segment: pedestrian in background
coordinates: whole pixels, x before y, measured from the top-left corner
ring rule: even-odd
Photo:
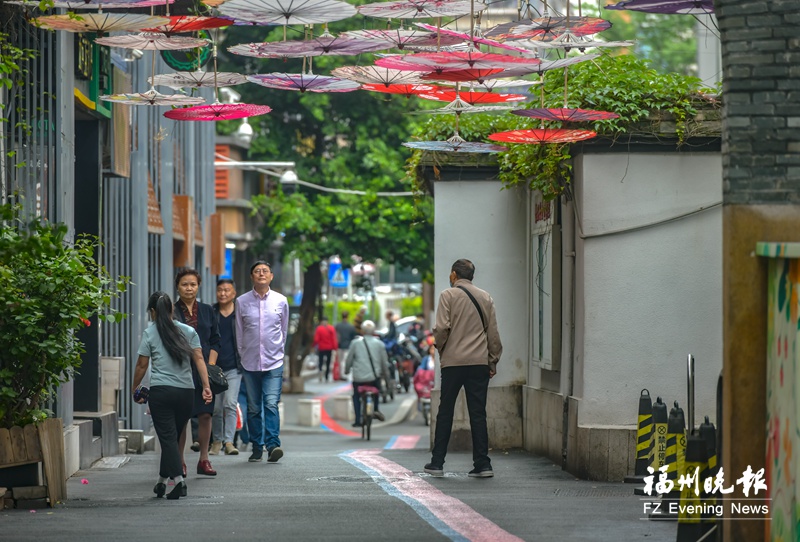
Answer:
[[[319,364],[319,381],[322,382],[324,377],[325,382],[329,381],[330,366],[333,353],[338,349],[338,342],[336,330],[329,322],[327,316],[323,315],[320,320],[320,324],[316,328],[313,341],[313,347],[317,349]]]
[[[363,334],[361,328],[362,324],[366,318],[367,307],[365,306],[361,306],[353,321],[353,324],[356,334],[361,335]]]
[[[208,365],[216,365],[219,350],[220,338],[216,315],[211,305],[199,302],[196,297],[201,283],[201,279],[198,270],[187,268],[177,272],[175,283],[180,299],[175,303],[174,314],[175,319],[190,326],[196,330],[199,336],[204,360]],[[216,471],[212,468],[208,455],[212,430],[212,416],[214,409],[214,399],[208,403],[203,400],[198,372],[193,371],[196,391],[192,416],[198,419],[198,440],[200,456],[196,471],[199,475],[216,476]],[[182,455],[185,448],[186,436],[186,427],[181,434],[180,448]]]
[[[470,421],[474,469],[468,473],[470,477],[488,478],[494,476],[488,452],[488,435],[486,419],[486,405],[489,381],[496,373],[496,366],[502,353],[502,346],[498,330],[493,300],[488,293],[472,284],[475,268],[471,261],[459,258],[452,266],[449,281],[451,287],[440,294],[433,331],[436,348],[439,352],[441,372],[441,393],[433,445],[431,462],[425,465],[424,471],[435,476],[443,476],[443,467],[452,428],[454,406],[460,389],[464,387]]]
[[[396,317],[393,311],[389,310],[390,311],[386,311],[385,316],[387,323],[388,330],[384,338],[386,340],[390,341],[397,340],[398,336],[396,325]]]
[[[352,342],[348,351],[345,364],[345,374],[353,373],[353,402],[355,414],[355,422],[352,427],[358,427],[362,424],[361,407],[361,400],[358,387],[364,385],[373,386],[381,390],[381,380],[382,376],[388,383],[389,375],[389,365],[387,352],[382,341],[374,336],[375,324],[369,320],[365,320],[362,325],[363,337],[357,338]],[[375,404],[374,417],[382,422],[386,419],[379,409],[379,399]]]
[[[352,341],[357,335],[355,328],[348,320],[349,316],[349,311],[342,311],[341,316],[341,321],[334,326],[337,333],[338,350],[337,351],[337,359],[340,365],[340,370],[344,373],[344,365],[347,352]]]
[[[176,499],[187,494],[182,455],[179,449],[179,435],[185,428],[192,413],[195,394],[195,386],[192,368],[196,371],[201,387],[202,400],[208,405],[213,400],[198,333],[191,327],[173,320],[173,303],[166,293],[157,291],[150,296],[147,306],[147,312],[151,322],[142,334],[133,379],[132,392],[137,403],[143,404],[149,400],[151,417],[161,449],[159,477],[153,491],[159,499],[165,495],[167,479],[173,478],[176,486],[167,495],[167,499]],[[152,362],[149,398],[137,397],[136,391]]]
[[[237,347],[240,355],[248,402],[247,415],[248,430],[252,451],[249,462],[261,462],[265,445],[269,462],[277,462],[283,455],[280,438],[280,420],[278,406],[281,395],[285,345],[288,331],[289,313],[287,298],[269,287],[274,276],[269,263],[259,260],[252,265],[250,271],[253,289],[237,298],[235,315]]]
[[[233,444],[236,429],[237,409],[241,378],[241,374],[239,356],[236,345],[235,328],[235,302],[236,294],[234,281],[230,279],[218,279],[216,292],[217,303],[213,305],[218,324],[220,336],[219,354],[217,358],[217,365],[223,370],[228,383],[228,389],[217,398],[212,419],[213,440],[210,455],[217,455],[223,447],[225,455],[238,455],[239,451]]]

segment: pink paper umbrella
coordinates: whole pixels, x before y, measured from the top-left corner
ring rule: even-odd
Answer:
[[[293,90],[303,93],[307,91],[319,93],[328,92],[351,92],[359,89],[360,85],[356,82],[329,76],[310,74],[300,74],[273,73],[269,74],[260,74],[247,76],[248,81],[270,88],[284,90]]]
[[[171,16],[167,23],[145,30],[151,32],[160,32],[170,36],[174,34],[181,33],[191,32],[199,30],[227,27],[233,24],[232,19],[221,17],[212,17],[185,15],[178,15],[176,16]]]
[[[390,2],[380,2],[358,6],[358,10],[361,15],[372,17],[393,19],[452,17],[469,14],[472,7],[470,1],[452,0],[402,0]],[[486,9],[485,4],[475,2],[475,12]]]
[[[299,40],[276,42],[244,44],[230,47],[229,52],[240,55],[264,58],[278,58],[282,57],[295,58],[326,55],[354,55],[388,49],[392,47],[392,43],[385,40],[368,40],[343,36],[335,37],[329,34],[307,40]]]
[[[410,55],[406,55],[401,58],[406,65],[417,65],[429,71],[437,71],[441,69],[501,69],[525,66],[534,66],[540,64],[541,60],[537,58],[526,58],[475,51],[462,52],[419,53]],[[377,60],[375,64],[379,66],[400,69],[405,69],[392,64],[395,57],[388,57]]]
[[[116,31],[137,31],[147,27],[168,22],[167,17],[161,17],[128,13],[102,13],[83,14],[78,17],[69,14],[43,16],[29,20],[36,26],[49,30],[56,30],[83,33],[89,32],[106,33]]]
[[[165,117],[173,120],[190,121],[213,121],[238,119],[266,114],[270,112],[271,108],[265,105],[234,103],[217,103],[170,110],[164,113]]]
[[[562,34],[569,28],[575,36],[584,36],[594,34],[606,30],[611,27],[611,22],[595,17],[544,17],[525,21],[516,21],[498,25],[486,32],[485,36],[491,38],[502,41],[511,40],[531,39],[543,41],[549,41]]]
[[[359,37],[365,39],[374,39],[390,41],[395,48],[402,50],[407,48],[428,47],[444,47],[461,44],[463,40],[459,38],[445,35],[438,36],[433,33],[415,30],[401,29],[390,29],[386,30],[363,30],[342,32],[351,37]]]
[[[554,121],[569,121],[576,122],[617,119],[620,115],[611,112],[581,109],[565,108],[534,108],[511,111],[515,115],[538,119]]]
[[[468,41],[496,48],[498,48],[519,52],[529,53],[529,50],[501,43],[497,41],[478,36],[471,37],[468,33],[460,32],[438,27],[424,23],[413,23],[417,26],[443,37],[458,39],[462,41]]]
[[[85,9],[88,10],[95,10],[101,7],[105,9],[121,9],[160,6],[167,4],[172,4],[176,0],[110,0],[106,1],[100,0],[55,0],[50,8],[56,9],[79,10]],[[41,0],[6,0],[5,3],[13,5],[19,5],[31,8],[39,8]]]
[[[571,143],[596,137],[596,132],[587,130],[548,129],[525,130],[516,130],[512,131],[495,133],[488,136],[489,140],[504,142],[526,144]]]

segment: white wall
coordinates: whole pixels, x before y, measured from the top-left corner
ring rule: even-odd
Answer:
[[[689,352],[696,358],[696,420],[707,414],[714,420],[716,384],[722,364],[722,214],[720,206],[650,228],[644,226],[683,215],[722,201],[721,158],[717,153],[622,154],[614,153],[576,156],[575,171],[576,204],[579,211],[577,253],[576,366],[574,395],[580,398],[579,425],[635,425],[639,390],[646,387],[654,398],[660,394],[670,407],[675,399],[687,411],[686,357]]]
[[[491,387],[525,383],[527,372],[528,295],[527,242],[527,193],[519,190],[502,190],[499,181],[441,181],[436,183],[435,212],[435,293],[436,301],[442,290],[449,287],[448,279],[452,263],[461,258],[467,258],[475,264],[476,270],[473,283],[491,294],[494,300],[500,334],[504,349],[496,377],[491,380]]]

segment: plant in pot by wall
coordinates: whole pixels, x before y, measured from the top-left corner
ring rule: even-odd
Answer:
[[[76,335],[77,331],[90,323],[89,319],[95,315],[108,322],[118,321],[124,316],[109,309],[111,301],[124,291],[128,282],[127,277],[113,278],[95,259],[99,244],[98,238],[80,235],[73,243],[66,240],[67,228],[64,224],[51,224],[38,219],[28,222],[20,219],[18,206],[2,205],[0,209],[0,342],[3,346],[0,350],[0,429],[40,422],[48,416],[45,407],[48,399],[60,383],[70,380],[81,363],[82,344]]]

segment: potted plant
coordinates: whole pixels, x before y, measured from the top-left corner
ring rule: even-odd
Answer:
[[[113,279],[95,259],[99,243],[97,237],[79,236],[73,243],[67,240],[67,227],[63,224],[53,224],[37,219],[25,221],[20,218],[20,207],[0,204],[0,344],[4,345],[0,350],[0,467],[34,462],[37,455],[44,460],[47,477],[54,482],[58,477],[47,473],[47,456],[52,456],[56,462],[60,460],[63,475],[63,436],[60,420],[45,422],[52,414],[46,410],[46,403],[60,383],[70,380],[80,365],[83,346],[75,332],[88,325],[93,315],[112,323],[124,316],[109,309],[111,301],[126,289],[128,278]]]

